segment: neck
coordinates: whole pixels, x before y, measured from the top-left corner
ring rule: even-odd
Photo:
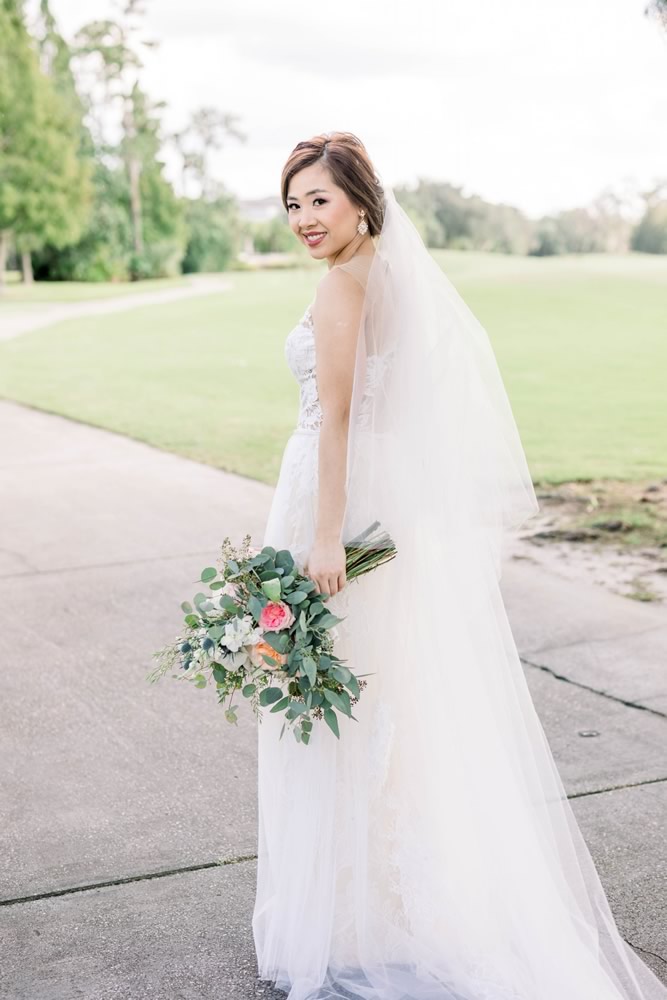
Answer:
[[[339,251],[327,259],[329,269],[340,264],[345,263],[354,257],[363,255],[370,256],[375,252],[375,247],[372,239],[367,233],[363,236],[359,235],[352,240]]]

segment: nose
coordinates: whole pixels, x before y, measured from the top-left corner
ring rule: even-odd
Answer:
[[[301,231],[304,231],[312,228],[317,222],[311,210],[304,209],[299,220],[299,227]]]

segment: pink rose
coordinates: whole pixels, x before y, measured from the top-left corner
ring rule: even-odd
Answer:
[[[295,617],[292,611],[288,605],[281,601],[276,602],[268,602],[262,610],[260,617],[259,624],[261,628],[267,631],[278,631],[288,627],[294,622]]]

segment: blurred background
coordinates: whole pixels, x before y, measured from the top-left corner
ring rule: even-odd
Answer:
[[[0,6],[0,389],[1,397],[110,429],[208,464],[273,484],[296,415],[297,387],[283,360],[283,340],[310,300],[322,269],[290,232],[279,194],[280,169],[297,141],[336,129],[357,133],[439,263],[487,329],[502,371],[532,470],[557,532],[574,531],[590,542],[610,537],[667,551],[667,94],[667,5],[659,0],[567,0],[563,3],[417,0],[404,10],[340,0],[334,10],[298,0],[277,7],[268,0],[250,0],[241,7],[204,0],[2,0]]]

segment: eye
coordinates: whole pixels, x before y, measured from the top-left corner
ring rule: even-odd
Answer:
[[[292,202],[291,202],[287,204],[287,210],[290,211],[292,207],[298,207],[298,203]],[[320,197],[314,199],[314,203],[320,201],[318,202],[326,203],[326,200]]]

